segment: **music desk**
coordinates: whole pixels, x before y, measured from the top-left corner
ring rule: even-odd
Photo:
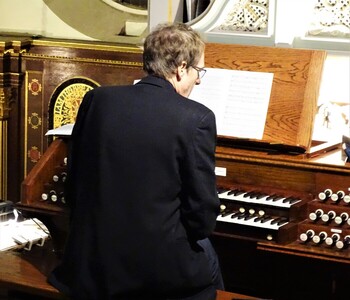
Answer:
[[[58,292],[59,291],[46,282],[46,276],[53,268],[57,260],[55,254],[51,251],[51,247],[43,247],[36,247],[29,251],[8,251],[0,252],[0,299],[14,299],[18,300],[23,299],[32,299],[31,296],[35,299],[68,299]],[[255,298],[239,294],[222,291],[218,291],[217,300],[250,299],[258,299]]]

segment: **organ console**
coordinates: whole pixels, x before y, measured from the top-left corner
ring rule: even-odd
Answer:
[[[311,294],[319,299],[342,295],[346,289],[341,276],[349,273],[350,255],[348,248],[350,243],[349,204],[345,201],[350,185],[350,167],[341,161],[341,150],[339,146],[311,140],[313,120],[316,111],[317,97],[325,53],[321,51],[217,44],[208,44],[206,48],[206,65],[210,67],[275,73],[263,138],[259,140],[250,140],[224,136],[219,136],[216,151],[217,190],[221,203],[217,224],[212,240],[220,258],[226,289],[265,298],[286,299],[285,290],[298,285],[305,288],[291,290],[289,299],[304,299]],[[69,138],[56,138],[22,183],[22,198],[16,207],[25,214],[39,217],[50,230],[56,252],[60,253],[64,246],[69,210],[62,196],[66,167],[65,161]],[[305,287],[305,282],[311,274],[324,284],[315,288],[311,286]],[[326,268],[330,274],[324,274]]]

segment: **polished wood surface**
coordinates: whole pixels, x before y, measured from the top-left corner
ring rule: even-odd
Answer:
[[[218,146],[216,151],[217,167],[226,168],[226,176],[217,176],[218,185],[230,188],[235,187],[259,190],[272,194],[276,192],[297,195],[303,198],[302,204],[286,212],[290,219],[290,225],[278,231],[279,238],[271,241],[266,240],[266,236],[247,235],[247,231],[241,228],[237,230],[228,226],[225,232],[218,226],[212,238],[213,243],[218,253],[227,291],[269,299],[305,299],[304,296],[317,295],[321,299],[331,299],[343,294],[346,287],[342,276],[350,277],[350,273],[347,269],[350,262],[350,249],[339,251],[332,246],[304,244],[299,241],[299,234],[309,227],[314,228],[317,232],[324,230],[330,233],[334,228],[333,224],[311,223],[308,219],[308,213],[321,205],[331,205],[322,203],[317,200],[318,193],[326,188],[330,188],[335,191],[340,190],[346,190],[350,185],[350,168],[346,166],[320,164],[303,155],[273,154],[261,151],[255,151]],[[50,223],[52,219],[61,216],[64,212],[61,207],[56,208],[54,203],[40,203],[40,189],[45,181],[50,181],[53,173],[43,166],[53,158],[58,156],[56,152],[62,152],[56,162],[60,162],[66,149],[65,141],[57,139],[50,146],[42,161],[44,165],[35,167],[23,184],[24,198],[24,204],[18,204],[20,209],[30,214],[40,214],[40,218],[45,224]],[[64,244],[65,225],[58,222],[50,226],[55,251],[58,255]],[[317,289],[307,284],[310,275],[323,284]],[[350,210],[350,206],[332,204],[331,207],[339,213],[344,210]],[[293,284],[304,286],[302,290],[295,289],[286,296],[284,291]],[[15,280],[8,274],[4,274],[11,281]],[[220,297],[226,297],[226,293],[219,293]],[[350,228],[343,227],[345,234]],[[46,260],[49,256],[45,256],[42,260]],[[60,225],[62,230],[56,230]]]
[[[336,204],[329,201],[324,203],[318,199],[318,194],[328,188],[334,192],[343,191],[348,194],[350,185],[350,165],[337,163],[341,160],[341,152],[337,149],[334,161],[334,153],[322,153],[323,161],[327,161],[327,156],[331,154],[330,164],[318,163],[316,158],[310,158],[305,155],[290,155],[260,151],[245,150],[219,146],[216,151],[217,167],[225,168],[227,176],[217,176],[218,185],[228,188],[242,188],[246,190],[258,190],[271,194],[283,192],[287,195],[299,195],[306,204],[295,214],[292,209],[288,212],[290,222],[297,226],[286,231],[278,230],[284,240],[279,239],[268,241],[263,235],[247,237],[247,230],[233,226],[231,232],[228,225],[224,233],[218,225],[212,242],[218,253],[221,263],[223,274],[227,289],[271,299],[347,299],[347,279],[350,275],[350,249],[337,249],[334,245],[329,246],[324,243],[316,244],[312,242],[304,243],[300,241],[299,236],[308,229],[313,229],[317,234],[324,230],[329,235],[335,232],[339,233],[342,239],[349,234],[350,226],[346,224],[339,226],[333,222],[325,223],[320,221],[314,222],[309,219],[308,214],[321,207],[325,212],[333,209],[338,215],[343,212],[350,213],[350,206],[341,201]],[[318,284],[312,284],[310,278]],[[290,292],[286,293],[287,288]]]
[[[28,252],[25,251],[19,252],[12,251],[0,252],[0,295],[8,293],[9,294],[8,299],[12,299],[11,295],[14,295],[15,299],[28,299],[28,297],[33,296],[43,297],[43,299],[59,299],[63,300],[68,298],[63,295],[46,281],[47,275],[52,269],[56,263],[57,259],[51,247],[46,246],[42,248],[38,247]],[[218,291],[216,300],[255,299],[257,298],[245,295],[223,291]]]
[[[58,167],[62,165],[67,154],[67,141],[63,139],[55,139],[39,161],[33,168],[29,174],[22,183],[22,187],[21,201],[18,205],[23,209],[30,210],[38,210],[53,214],[58,213],[64,213],[64,207],[52,204],[50,201],[44,201],[40,198],[43,192],[45,184],[52,182],[52,178]]]
[[[303,147],[309,151],[311,146],[311,136],[313,128],[313,121],[316,113],[317,103],[323,65],[326,55],[325,51],[293,49],[271,47],[221,44],[206,44],[205,62],[207,67],[222,68],[235,70],[239,70],[259,72],[268,72],[274,75],[264,132],[262,140],[273,143],[297,146]]]
[[[15,291],[31,295],[35,295],[45,297],[49,299],[65,299],[55,288],[46,282],[46,276],[51,271],[55,264],[56,260],[55,256],[50,247],[38,248],[37,246],[35,250],[28,252],[25,251],[21,252],[10,251],[0,252],[0,287],[7,292]]]

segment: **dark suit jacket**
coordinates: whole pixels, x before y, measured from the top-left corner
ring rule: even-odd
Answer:
[[[210,236],[214,228],[219,208],[214,171],[216,132],[215,118],[212,111],[200,104],[179,95],[168,81],[152,76],[148,76],[135,85],[97,88],[87,93],[80,107],[71,138],[71,150],[68,157],[67,200],[72,207],[70,232],[62,264],[49,276],[49,281],[63,292],[72,294],[74,299],[139,299],[153,299],[188,295],[205,288],[212,283],[206,258],[202,250],[194,241]]]

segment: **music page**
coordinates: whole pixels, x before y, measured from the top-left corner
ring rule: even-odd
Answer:
[[[271,91],[273,78],[273,73],[244,71],[233,70],[212,68],[206,68],[207,72],[201,80],[201,84],[195,86],[189,98],[203,104],[212,110],[216,116],[217,128],[218,135],[243,138],[262,139],[264,130]]]
[[[75,124],[66,124],[64,125],[54,129],[48,130],[45,136],[53,135],[60,136],[70,136],[72,132],[74,125]]]

